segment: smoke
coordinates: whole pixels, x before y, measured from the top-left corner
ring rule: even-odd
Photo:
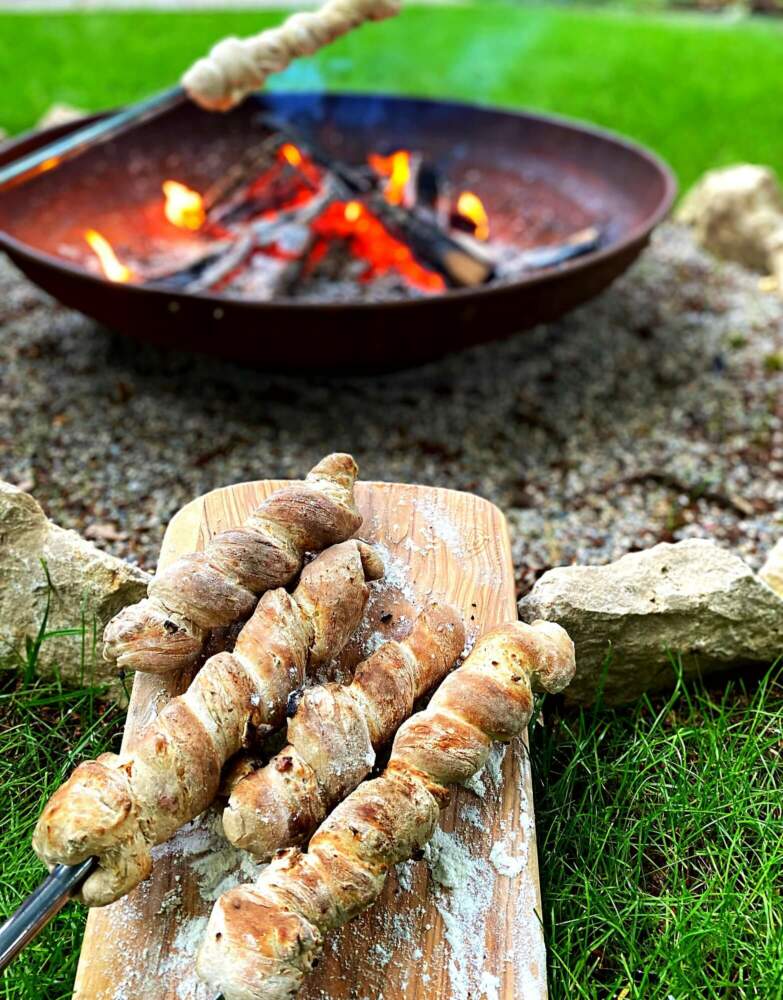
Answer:
[[[297,91],[318,92],[326,89],[326,83],[324,76],[315,59],[302,59],[293,61],[286,70],[270,77],[267,83],[267,89],[274,91]]]

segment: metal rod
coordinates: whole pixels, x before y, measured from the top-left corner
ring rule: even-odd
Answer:
[[[187,100],[182,87],[176,86],[144,100],[100,121],[86,125],[16,161],[0,169],[0,191],[21,183],[72,158],[89,149],[114,137],[124,131],[172,108]]]
[[[66,904],[96,864],[95,858],[90,858],[80,864],[72,866],[57,865],[43,882],[28,896],[17,910],[0,928],[0,973],[4,970],[16,956]]]

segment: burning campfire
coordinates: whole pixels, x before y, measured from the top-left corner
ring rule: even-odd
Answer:
[[[587,129],[526,114],[381,95],[318,94],[258,94],[227,115],[208,115],[185,103],[29,182],[0,193],[0,245],[42,288],[106,326],[144,340],[270,366],[303,368],[382,367],[431,359],[461,347],[519,331],[562,314],[604,289],[637,255],[670,205],[675,184],[659,162],[634,146]]]
[[[174,267],[136,250],[113,248],[105,235],[91,228],[83,234],[92,262],[109,281],[224,295],[262,301],[276,298],[365,299],[438,295],[449,288],[475,286],[557,263],[595,248],[600,237],[595,229],[586,230],[562,244],[524,252],[491,241],[491,219],[481,196],[474,190],[454,190],[422,154],[401,148],[384,155],[373,151],[359,167],[336,161],[308,142],[276,126],[265,140],[253,146],[207,189],[198,192],[174,177],[163,181],[160,204],[161,224],[193,235],[187,264]]]

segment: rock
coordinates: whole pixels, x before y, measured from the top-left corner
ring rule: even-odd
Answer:
[[[783,539],[780,539],[769,554],[767,559],[759,574],[762,580],[779,595],[783,598]]]
[[[678,220],[691,226],[698,242],[715,255],[775,277],[783,288],[783,191],[773,171],[768,167],[745,164],[724,169],[709,171],[686,196],[677,214]]]
[[[0,481],[0,603],[0,666],[20,665],[18,653],[24,655],[26,639],[34,640],[44,619],[49,598],[47,630],[80,629],[79,634],[56,636],[45,640],[41,646],[37,667],[38,674],[51,675],[56,666],[65,684],[112,682],[112,694],[119,695],[122,690],[111,666],[102,660],[102,637],[104,625],[120,608],[145,596],[150,577],[141,570],[101,551],[72,531],[62,529],[49,520],[34,497],[14,486]],[[52,586],[50,591],[42,561],[46,564]],[[81,622],[85,623],[83,655]]]
[[[707,540],[692,539],[673,544],[662,543],[644,552],[632,553],[606,566],[557,568],[545,573],[519,605],[520,617],[529,622],[541,618],[559,623],[568,631],[576,646],[577,675],[567,691],[568,699],[583,703],[594,702],[608,654],[609,658],[604,691],[605,702],[616,704],[633,700],[644,692],[665,689],[675,680],[668,653],[681,653],[686,677],[713,671],[735,663],[772,663],[783,651],[783,600],[738,557]]]
[[[80,119],[86,116],[87,112],[72,106],[66,103],[55,103],[49,107],[36,124],[35,128],[39,130],[69,123]]]

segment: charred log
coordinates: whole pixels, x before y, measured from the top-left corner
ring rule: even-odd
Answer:
[[[333,158],[313,142],[295,133],[287,123],[268,120],[273,127],[287,136],[330,176],[336,180],[341,197],[362,200],[374,215],[383,223],[394,237],[407,244],[421,263],[439,272],[451,287],[474,287],[488,282],[494,275],[494,261],[480,248],[443,230],[434,215],[418,207],[409,208],[389,204],[366,173]]]

